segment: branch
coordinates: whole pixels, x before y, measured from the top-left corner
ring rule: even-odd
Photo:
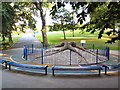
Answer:
[[[37,2],[33,2],[33,3],[36,7],[36,8],[40,10],[40,7],[39,7]]]

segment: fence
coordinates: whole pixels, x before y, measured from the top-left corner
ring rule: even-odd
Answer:
[[[85,64],[84,56],[87,61],[87,62],[92,63],[99,63],[104,61],[109,60],[109,50],[110,50],[108,46],[105,47],[107,48],[101,49],[94,49],[94,45],[93,44],[93,49],[89,49],[87,50],[91,52],[95,54],[93,55],[84,51],[78,49],[77,52],[79,52],[83,57],[79,56],[78,54],[70,50],[66,50],[61,52],[58,52],[55,48],[53,49],[47,48],[49,49],[45,48],[47,49],[39,48],[34,48],[34,47],[33,43],[31,46],[28,46],[24,45],[24,58],[27,60],[34,61],[32,62],[37,62],[43,64],[49,64],[64,65],[72,65]]]
[[[24,45],[24,53],[23,51],[24,55],[23,58],[25,58],[27,60],[28,55],[32,53],[33,53],[33,43],[30,47],[30,45],[28,46]]]

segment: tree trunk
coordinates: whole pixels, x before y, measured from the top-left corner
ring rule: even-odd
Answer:
[[[74,29],[73,31],[73,38],[74,36]]]
[[[11,33],[10,31],[9,36],[9,41],[11,45],[13,43]]]
[[[63,29],[64,39],[65,41],[66,37],[65,32],[63,27]]]
[[[115,35],[115,25],[113,23],[113,35]]]
[[[43,24],[42,26],[42,33],[43,43],[43,47],[47,47],[47,37],[46,30],[46,25],[44,26]]]
[[[40,11],[41,18],[42,24],[42,31],[41,29],[42,33],[43,43],[43,47],[47,47],[47,43],[48,45],[47,40],[46,27],[46,25],[45,15],[43,15],[43,10],[42,6],[43,2],[39,2],[39,6],[37,2],[34,3],[36,6]]]
[[[5,41],[5,35],[3,33],[2,38],[3,38],[2,41]]]
[[[47,47],[47,40],[46,27],[46,23],[45,16],[43,14],[42,3],[44,2],[39,2],[40,4],[40,12],[42,23],[42,31],[43,43],[43,47]]]

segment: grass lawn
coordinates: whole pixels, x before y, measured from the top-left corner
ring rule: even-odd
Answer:
[[[10,44],[10,46],[11,46],[19,40],[22,36],[14,36],[12,37],[13,43],[11,44],[10,43],[8,38],[4,38],[7,40],[3,41],[2,40],[1,36],[0,38],[0,45],[1,43],[5,43]],[[4,48],[2,44],[1,49],[5,49],[5,46]],[[9,48],[8,44],[6,47]]]
[[[88,48],[92,48],[92,43],[93,44],[95,45],[95,49],[102,49],[106,47],[104,46],[109,46],[111,50],[118,50],[118,42],[111,44],[105,44],[106,41],[111,39],[106,35],[104,34],[102,38],[100,39],[98,39],[98,32],[93,33],[95,34],[91,34],[88,32],[84,32],[82,35],[79,31],[75,31],[75,37],[72,37],[72,32],[70,31],[66,31],[66,40],[64,40],[63,36],[63,32],[61,31],[57,31],[59,32],[48,32],[47,35],[48,43],[51,44],[60,44],[62,42],[69,42],[74,41],[79,44],[80,44],[81,39],[82,40],[86,40],[86,44],[91,44],[91,45],[84,45],[84,47]],[[42,40],[42,35],[40,34],[36,34],[36,36],[41,42]]]

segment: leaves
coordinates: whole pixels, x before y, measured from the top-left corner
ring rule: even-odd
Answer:
[[[112,35],[112,31],[110,31],[106,33],[109,37],[111,33]]]
[[[77,18],[80,17],[81,13],[79,14],[77,14]]]
[[[104,33],[104,29],[105,31],[108,27],[109,28],[113,29],[113,27],[115,23],[119,23],[120,22],[119,18],[120,20],[120,14],[119,16],[120,8],[119,10],[120,4],[120,2],[114,2],[110,1],[112,2],[88,2],[90,3],[86,2],[70,2],[70,4],[73,10],[77,10],[76,11],[80,9],[81,8],[82,8],[82,12],[78,14],[77,13],[78,22],[81,24],[83,24],[83,21],[87,20],[84,18],[87,17],[87,14],[90,14],[91,19],[89,23],[91,25],[89,25],[89,29],[85,31],[90,31],[92,32],[90,33],[94,33],[96,31],[95,29],[101,30],[100,31],[98,38],[101,38],[103,33]],[[59,9],[62,7],[62,3],[59,2],[59,4],[58,2],[56,8],[60,8]],[[52,13],[54,13],[51,15],[56,15],[54,14],[58,11],[56,10],[55,12],[55,9],[52,9]],[[120,39],[118,38],[120,37],[116,36],[117,39],[110,39],[114,41]],[[108,35],[110,35],[112,34],[112,31],[110,32],[105,33]],[[86,27],[85,25],[81,28],[85,29]],[[95,28],[92,31],[91,30],[90,28],[92,28],[90,27]],[[118,32],[115,33],[118,34]]]
[[[99,34],[98,39],[101,39],[103,32],[104,34],[104,29],[102,29]]]
[[[92,34],[97,30],[93,29],[91,33]]]

